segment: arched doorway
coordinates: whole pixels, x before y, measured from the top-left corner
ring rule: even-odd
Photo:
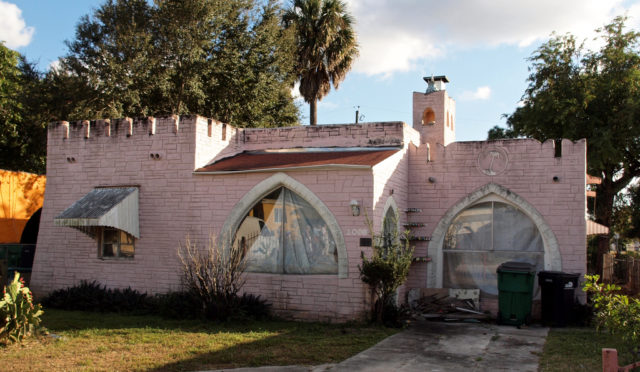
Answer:
[[[492,183],[484,186],[463,198],[447,211],[434,230],[427,254],[433,259],[429,267],[427,286],[431,288],[441,288],[445,285],[461,285],[478,280],[479,284],[493,282],[489,275],[495,275],[495,269],[500,263],[511,260],[525,262],[531,261],[537,265],[538,269],[551,270],[562,270],[562,264],[557,239],[538,211],[520,196],[501,186]],[[496,288],[485,288],[485,294],[494,294]],[[520,239],[519,234],[527,233],[527,239]],[[456,274],[460,276],[460,281],[455,281]],[[456,255],[460,258],[456,264]]]

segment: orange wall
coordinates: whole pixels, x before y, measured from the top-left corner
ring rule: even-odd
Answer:
[[[0,243],[19,243],[24,227],[29,219],[36,211],[42,207],[46,181],[46,177],[24,172],[19,172],[0,170]]]

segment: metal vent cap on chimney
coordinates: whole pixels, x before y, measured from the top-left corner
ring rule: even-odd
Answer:
[[[423,77],[423,78],[428,85],[427,89],[425,93],[426,94],[439,91],[441,90],[445,90],[445,83],[449,82],[448,78],[445,75],[435,76],[432,75],[431,77]]]

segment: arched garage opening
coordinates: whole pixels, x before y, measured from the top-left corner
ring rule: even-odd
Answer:
[[[452,287],[480,288],[485,294],[497,294],[495,274],[495,270],[500,263],[508,261],[530,262],[536,264],[539,270],[561,270],[562,266],[557,239],[538,211],[522,197],[499,185],[491,183],[480,188],[459,201],[448,210],[435,229],[429,247],[429,256],[432,257],[427,280],[427,287],[433,288]]]

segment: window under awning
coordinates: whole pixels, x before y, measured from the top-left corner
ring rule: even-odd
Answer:
[[[96,188],[74,203],[54,219],[55,226],[66,226],[76,228],[93,236],[94,227],[111,227],[119,229],[139,238],[139,222],[138,205],[139,191],[138,187],[102,187]]]

